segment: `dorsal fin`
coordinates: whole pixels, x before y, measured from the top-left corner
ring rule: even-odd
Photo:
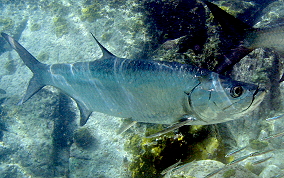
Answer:
[[[225,11],[220,8],[216,5],[210,2],[206,1],[203,2],[207,5],[207,6],[213,15],[218,21],[222,27],[222,29],[226,31],[228,33],[236,35],[240,35],[243,36],[243,33],[247,30],[249,30],[254,29],[249,25],[248,25],[235,17],[234,16],[229,14]],[[238,34],[235,34],[236,33]]]
[[[99,46],[102,51],[103,55],[101,59],[106,59],[114,57],[117,57],[110,52],[102,45],[100,43],[92,33],[91,34]]]
[[[250,53],[254,49],[250,49],[243,46],[242,43],[247,36],[247,33],[254,30],[253,28],[240,20],[229,14],[225,11],[220,8],[216,5],[208,1],[204,1],[216,20],[218,21],[222,28],[222,31],[220,31],[220,38],[221,42],[219,46],[220,50],[220,54],[217,65],[213,71],[221,74],[225,74],[225,72],[230,71],[234,65],[240,61],[243,57]]]

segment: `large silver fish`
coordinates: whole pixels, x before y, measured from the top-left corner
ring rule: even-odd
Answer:
[[[220,74],[225,72],[229,70],[245,56],[255,49],[264,47],[272,49],[283,57],[284,55],[284,27],[283,23],[263,28],[255,28],[248,25],[240,20],[229,14],[214,4],[206,1],[204,2],[210,10],[214,17],[219,23],[222,29],[221,32],[225,38],[223,48],[225,47],[227,49],[221,49],[221,59],[218,59],[218,61],[222,61],[215,67],[214,71]],[[280,78],[280,82],[284,81],[284,73],[281,80]]]
[[[103,57],[97,60],[90,62],[81,62],[69,64],[57,64],[49,65],[41,63],[13,38],[3,32],[2,35],[17,52],[24,62],[30,69],[34,73],[25,95],[21,101],[22,104],[34,94],[46,85],[51,85],[59,89],[74,99],[78,104],[81,114],[81,118],[80,125],[84,125],[92,111],[96,111],[114,116],[126,118],[132,118],[133,121],[150,123],[165,124],[169,124],[178,123],[181,119],[192,117],[196,119],[188,124],[201,125],[219,123],[237,119],[255,108],[264,98],[266,91],[255,85],[242,82],[236,81],[213,72],[190,65],[173,62],[156,61],[119,58],[112,54],[99,43],[95,38],[103,53]]]

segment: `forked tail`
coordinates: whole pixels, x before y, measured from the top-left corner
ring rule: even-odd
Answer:
[[[5,33],[1,33],[1,34],[4,38],[19,55],[27,67],[33,72],[33,76],[30,81],[28,87],[24,96],[20,102],[18,103],[21,104],[25,102],[42,88],[46,85],[42,83],[41,73],[47,70],[47,65],[39,62],[36,58],[32,55],[21,45],[13,38]]]

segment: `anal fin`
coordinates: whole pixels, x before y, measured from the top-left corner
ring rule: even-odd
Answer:
[[[78,101],[76,101],[78,107],[80,111],[80,126],[84,126],[86,123],[88,119],[92,112],[93,111],[91,111],[84,106],[83,104]]]

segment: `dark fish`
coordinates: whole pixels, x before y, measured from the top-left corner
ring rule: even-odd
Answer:
[[[273,49],[273,50],[277,51],[280,55],[284,56],[284,25],[280,25],[271,27],[263,28],[254,28],[250,26],[224,11],[216,5],[210,2],[205,1],[205,3],[221,26],[223,31],[230,42],[226,43],[225,45],[230,46],[228,50],[222,52],[223,56],[223,59],[219,59],[219,63],[214,70],[216,72],[221,74],[229,70],[245,56],[255,49],[264,47]],[[284,80],[284,73],[280,80],[280,82]]]

